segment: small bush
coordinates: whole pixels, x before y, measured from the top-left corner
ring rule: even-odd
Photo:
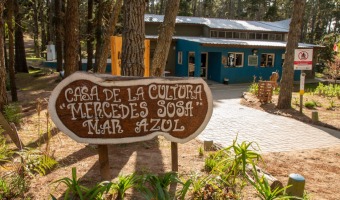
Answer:
[[[316,103],[312,101],[308,101],[304,103],[304,106],[309,109],[314,109],[316,107]]]
[[[2,134],[3,130],[1,129],[1,125],[0,128],[0,162],[8,160],[8,158],[10,158],[12,154],[12,152],[9,148],[8,144],[6,143],[6,139]]]
[[[11,122],[17,125],[20,124],[22,116],[21,109],[21,107],[17,104],[8,104],[10,105],[6,105],[4,109],[4,116],[8,122]]]
[[[258,83],[253,82],[249,87],[248,92],[249,92],[255,95],[258,93]]]

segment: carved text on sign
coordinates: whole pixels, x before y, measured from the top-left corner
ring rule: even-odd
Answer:
[[[82,142],[99,144],[122,143],[140,141],[151,139],[157,135],[163,135],[168,139],[175,142],[186,142],[195,137],[204,129],[211,116],[212,110],[212,102],[210,90],[205,82],[201,78],[196,79],[166,78],[168,79],[154,78],[115,77],[106,75],[94,75],[78,72],[63,80],[54,90],[50,99],[49,108],[53,120],[58,127],[60,129],[78,142]]]

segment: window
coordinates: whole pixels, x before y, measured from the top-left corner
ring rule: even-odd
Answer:
[[[263,36],[263,40],[268,40],[268,36],[269,38],[268,33],[263,33],[262,36]]]
[[[256,33],[256,39],[258,40],[262,40],[262,33]]]
[[[226,38],[233,38],[233,32],[226,32]]]
[[[248,39],[255,39],[255,33],[248,33]]]
[[[261,64],[260,62],[261,67],[274,67],[274,62],[275,54],[261,54]]]
[[[210,37],[215,38],[217,38],[217,31],[212,31],[214,30],[210,31]]]
[[[225,38],[225,32],[221,31],[218,32],[218,37],[221,38]]]
[[[240,39],[247,39],[247,33],[243,32],[240,32]]]
[[[282,39],[282,35],[280,34],[276,34],[276,40],[281,41]]]
[[[269,40],[275,40],[275,34],[269,34]]]
[[[237,39],[241,37],[240,36],[239,32],[233,32],[233,38]]]
[[[242,53],[234,52],[230,52],[229,54],[228,52],[227,65],[229,67],[243,67],[243,60],[244,54]]]

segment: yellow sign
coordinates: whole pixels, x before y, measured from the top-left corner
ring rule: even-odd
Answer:
[[[122,37],[116,36],[111,36],[111,67],[112,75],[116,75],[120,76],[121,74],[121,64],[122,44]],[[150,40],[145,40],[144,46],[145,44],[144,61],[144,67],[145,65],[144,73],[144,77],[148,77],[150,74]]]

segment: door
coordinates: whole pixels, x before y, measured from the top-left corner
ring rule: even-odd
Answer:
[[[188,59],[188,76],[194,77],[195,75],[195,52],[189,52]]]
[[[207,77],[208,73],[208,54],[207,52],[203,52],[202,54],[201,52],[201,61],[200,76],[201,77],[204,79],[207,79],[208,75]]]

